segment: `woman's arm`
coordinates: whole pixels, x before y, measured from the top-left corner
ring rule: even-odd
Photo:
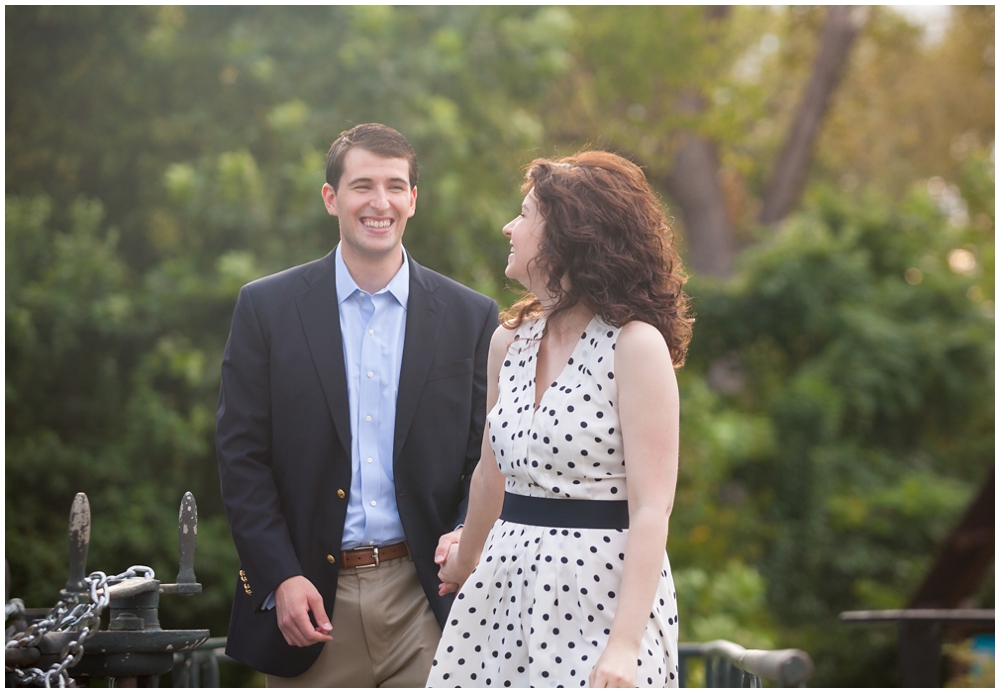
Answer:
[[[439,578],[443,581],[438,592],[443,595],[457,590],[476,566],[489,532],[499,516],[503,504],[504,478],[498,467],[489,438],[489,426],[488,421],[484,427],[481,456],[472,477],[469,500],[469,510],[458,542],[451,540],[445,545],[439,544],[436,560],[443,564],[439,572]],[[500,369],[514,336],[513,331],[501,326],[496,329],[491,340],[487,371],[487,412],[491,411],[498,399],[498,382]]]
[[[648,323],[631,322],[622,329],[616,346],[615,371],[619,394],[619,408],[627,477],[630,528],[627,539],[620,596],[607,645],[590,676],[590,687],[636,687],[638,652],[661,574],[670,513],[673,503],[677,477],[679,434],[679,400],[676,379],[668,348],[661,334]]]

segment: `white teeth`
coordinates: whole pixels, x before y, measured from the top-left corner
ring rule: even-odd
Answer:
[[[377,221],[379,220],[366,220],[365,223],[368,226],[372,228],[387,228],[391,225],[391,221],[387,220]]]

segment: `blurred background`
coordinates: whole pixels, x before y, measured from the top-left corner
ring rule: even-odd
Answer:
[[[11,574],[6,590],[32,607],[52,606],[67,577],[66,519],[75,492],[88,493],[94,520],[88,568],[113,574],[140,562],[170,581],[177,567],[176,513],[183,491],[194,491],[200,509],[196,573],[206,591],[194,598],[163,600],[164,628],[205,628],[224,636],[238,563],[220,498],[213,440],[221,358],[239,286],[258,277],[323,255],[337,243],[337,225],[321,204],[325,152],[341,130],[374,120],[401,130],[419,152],[421,198],[404,240],[415,259],[510,305],[503,271],[509,246],[499,229],[518,212],[523,168],[533,157],[571,154],[584,147],[612,149],[640,163],[668,209],[688,268],[697,321],[687,366],[679,373],[682,399],[681,475],[668,544],[680,601],[682,641],[728,638],[748,647],[800,647],[818,665],[811,686],[896,685],[896,629],[847,627],[836,618],[844,610],[902,608],[909,603],[980,487],[994,484],[995,13],[993,6],[916,9],[805,7],[371,7],[6,7],[6,319],[5,552]],[[991,559],[961,604],[993,608],[995,584]]]

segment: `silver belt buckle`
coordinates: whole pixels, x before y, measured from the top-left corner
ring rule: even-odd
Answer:
[[[372,550],[374,560],[374,564],[364,565],[358,566],[358,568],[364,568],[379,567],[380,563],[379,554],[379,550],[377,546],[370,548],[371,552]]]

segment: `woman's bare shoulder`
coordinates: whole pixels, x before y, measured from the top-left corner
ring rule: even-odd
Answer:
[[[634,320],[623,326],[617,341],[616,351],[624,348],[630,350],[643,350],[650,349],[655,351],[661,348],[669,353],[666,343],[660,331],[650,323],[638,320]]]
[[[652,325],[643,321],[632,321],[623,326],[619,335],[615,349],[616,370],[627,369],[634,367],[640,369],[647,369],[652,366],[672,363],[668,346],[659,330]]]

